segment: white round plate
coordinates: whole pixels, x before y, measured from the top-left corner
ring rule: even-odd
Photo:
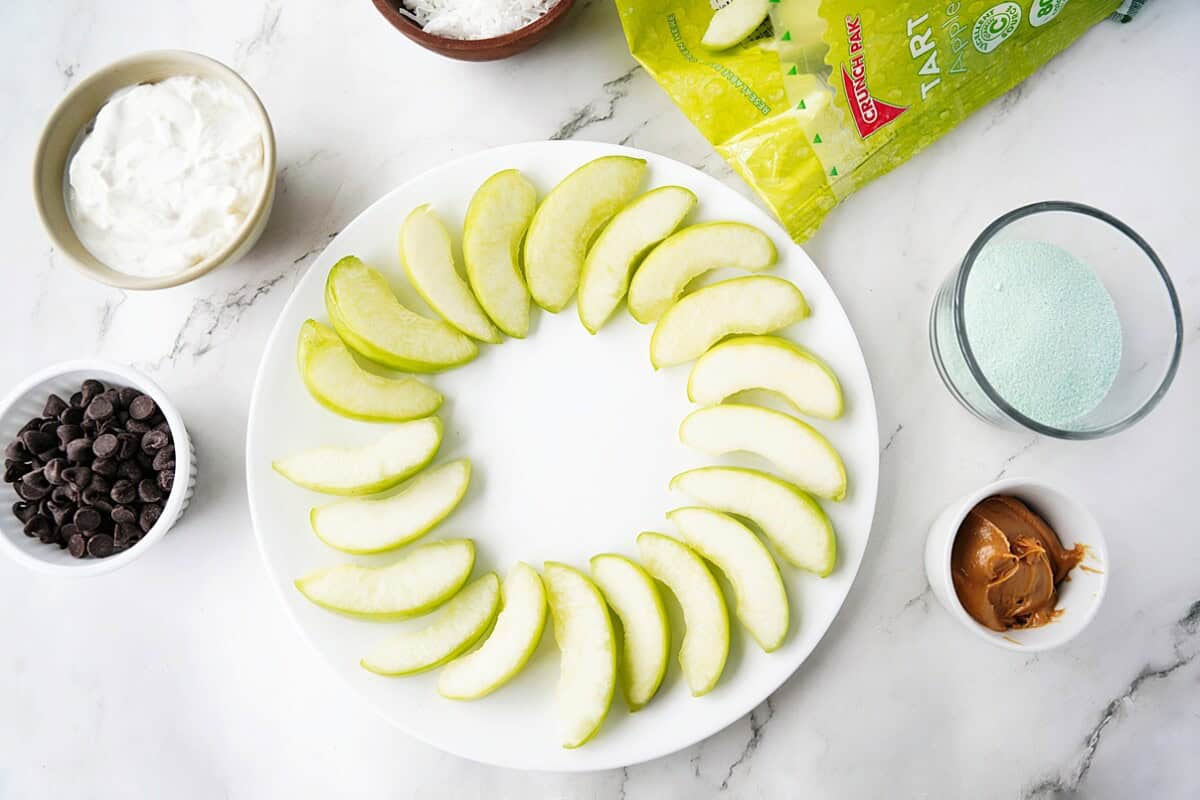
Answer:
[[[849,590],[868,542],[878,483],[878,438],[874,400],[859,344],[838,299],[810,259],[767,214],[733,190],[692,168],[654,153],[590,142],[541,142],[491,149],[433,169],[384,196],[344,229],[313,264],[288,302],[265,349],[251,403],[247,436],[247,483],[254,528],[272,579],[300,631],[341,677],[398,727],[433,746],[473,760],[514,768],[565,771],[616,768],[665,755],[704,739],[752,710],[797,669],[831,625]],[[469,703],[446,700],[436,693],[436,671],[407,678],[385,678],[362,669],[358,660],[397,627],[424,622],[376,623],[336,615],[311,604],[292,586],[293,579],[319,567],[351,560],[387,564],[396,554],[354,558],[328,548],[309,530],[308,509],[331,499],[299,488],[271,471],[271,459],[320,444],[361,444],[381,434],[387,426],[346,420],[321,407],[308,394],[297,372],[295,355],[298,327],[309,317],[324,321],[323,285],[330,267],[343,256],[354,254],[387,275],[404,303],[427,311],[405,280],[396,247],[400,223],[413,207],[429,202],[456,235],[474,189],[497,170],[519,168],[544,194],[569,172],[596,156],[624,153],[649,161],[648,186],[676,184],[691,188],[700,199],[691,221],[726,219],[751,223],[771,235],[780,251],[775,273],[794,282],[808,297],[813,316],[784,332],[825,359],[842,379],[848,412],[836,422],[812,421],[843,454],[851,484],[846,501],[824,504],[835,524],[839,548],[838,568],[825,580],[782,565],[793,609],[792,630],[782,648],[765,655],[734,621],[730,658],[717,688],[699,699],[690,696],[676,661],[681,631],[677,606],[664,589],[673,622],[672,663],[657,697],[640,712],[628,714],[619,696],[598,736],[577,751],[561,748],[554,705],[559,660],[549,620],[539,650],[516,679],[487,698]],[[646,529],[673,532],[663,514],[689,502],[667,490],[669,478],[687,468],[718,462],[752,464],[749,456],[712,459],[682,446],[676,428],[692,407],[685,394],[689,364],[656,372],[648,362],[650,327],[638,325],[622,307],[596,336],[586,333],[573,304],[557,315],[537,311],[529,337],[481,347],[481,355],[467,366],[429,378],[447,399],[440,413],[447,433],[436,463],[467,456],[474,465],[472,484],[462,506],[427,538],[470,537],[477,542],[476,576],[491,569],[503,576],[517,559],[539,567],[546,560],[561,560],[586,570],[588,558],[603,551],[636,555],[635,536]]]

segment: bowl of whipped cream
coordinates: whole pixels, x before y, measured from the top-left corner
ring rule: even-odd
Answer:
[[[206,56],[184,51],[149,51],[118,61],[87,77],[63,98],[50,117],[39,141],[34,164],[34,195],[39,214],[55,248],[92,279],[125,289],[144,290],[177,286],[241,257],[255,244],[266,225],[274,199],[276,158],[274,134],[267,112],[251,87],[233,70]]]

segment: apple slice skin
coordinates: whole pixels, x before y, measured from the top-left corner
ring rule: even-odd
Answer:
[[[356,448],[320,447],[272,462],[273,470],[298,486],[321,493],[348,496],[358,496],[376,493],[394,487],[420,471],[432,461],[440,447],[443,435],[443,425],[439,417],[429,417],[401,423],[374,443]],[[346,482],[333,484],[317,483],[303,476],[303,460],[323,456],[334,457],[338,456],[366,458],[372,451],[383,449],[388,445],[405,438],[414,440],[418,448],[416,456],[394,466],[392,471],[373,481],[356,483]]]
[[[595,235],[608,220],[634,197],[647,169],[646,160],[623,156],[605,156],[586,163],[564,178],[541,203],[531,221],[524,245],[525,278],[534,301],[547,311],[558,312],[566,306],[577,289],[588,246]]]
[[[752,452],[772,462],[784,472],[789,480],[805,491],[834,501],[845,499],[847,483],[845,467],[840,455],[824,436],[806,423],[789,415],[761,407],[730,403],[698,409],[687,416],[680,425],[679,436],[682,443],[712,455],[741,451]],[[755,435],[745,435],[748,430],[757,431]]]
[[[298,338],[297,357],[301,377],[313,398],[326,408],[342,416],[373,422],[398,422],[425,417],[436,413],[443,401],[441,393],[414,378],[388,378],[368,372],[358,365],[348,349],[334,331],[310,318],[303,324]]]
[[[730,637],[728,611],[719,585],[699,555],[685,544],[660,533],[644,532],[637,537],[640,560],[643,566],[653,577],[667,586],[675,596],[683,610],[685,631],[679,655],[680,665],[693,696],[702,696],[711,690],[719,680],[728,657]]]
[[[763,389],[781,396],[800,413],[832,420],[840,417],[844,409],[843,393],[836,375],[822,360],[803,348],[785,339],[771,336],[743,336],[726,340],[714,346],[697,360],[689,377],[688,394],[690,401],[705,405],[714,405],[739,392],[752,389]]]
[[[420,545],[392,564],[382,567],[369,567],[357,564],[344,564],[315,571],[294,581],[294,585],[308,599],[318,606],[346,616],[377,621],[398,620],[422,615],[445,603],[459,591],[468,579],[475,561],[474,543],[467,539],[450,539]],[[399,584],[427,578],[437,570],[439,581],[426,593],[408,597],[395,597],[385,600],[381,596],[389,590],[403,594],[412,592]],[[362,584],[353,604],[337,605],[332,597],[341,582],[342,586],[355,583]]]
[[[691,361],[703,355],[712,345],[731,334],[765,334],[783,328],[809,316],[809,308],[802,292],[788,281],[774,276],[752,275],[711,284],[684,296],[660,317],[652,334],[650,348],[651,362],[655,369]]]
[[[486,631],[498,611],[500,599],[499,581],[494,573],[488,573],[466,586],[447,602],[428,626],[417,631],[407,631],[381,644],[359,663],[362,667],[379,675],[392,677],[410,675],[431,670],[451,660],[474,644]],[[425,650],[418,658],[416,651]]]
[[[643,323],[653,322],[662,316],[690,282],[702,274],[718,268],[729,267],[755,272],[768,269],[776,264],[777,252],[772,240],[759,229],[745,223],[721,221],[692,225],[672,235],[652,250],[639,267],[629,287],[629,310],[636,320]]]
[[[331,268],[325,288],[324,298],[331,325],[349,348],[362,357],[389,368],[413,372],[435,372],[465,364],[477,356],[478,348],[474,341],[443,321],[428,319],[403,306],[395,296],[383,275],[367,266],[354,256],[346,256]],[[368,322],[375,325],[371,335],[365,332]],[[380,326],[388,331],[388,337],[381,334]],[[354,310],[345,308],[348,303]]]
[[[310,513],[310,524],[316,536],[329,546],[350,554],[373,554],[395,549],[425,535],[454,511],[467,491],[471,474],[471,463],[463,458],[418,474],[400,493],[389,497],[374,499],[352,498],[313,508]],[[357,544],[339,533],[339,529],[359,530],[368,525],[382,524],[391,524],[391,533],[388,537],[366,543],[359,537]],[[413,504],[429,503],[431,492],[436,505],[424,513],[412,509]],[[448,487],[450,494],[440,497],[435,493]],[[371,518],[379,516],[390,517],[385,521]]]
[[[794,566],[825,577],[832,573],[837,561],[837,541],[830,519],[817,502],[801,489],[768,473],[740,467],[714,466],[689,470],[675,476],[670,483],[670,488],[684,492],[695,500],[713,509],[748,519],[763,532],[783,558]]]
[[[530,297],[520,266],[520,244],[537,207],[537,192],[533,184],[516,169],[500,171],[487,179],[476,192],[469,205],[464,222],[462,246],[465,266],[471,288],[483,309],[499,329],[513,338],[525,338],[530,327]]]
[[[412,210],[402,226],[400,240],[401,259],[410,282],[421,297],[438,315],[461,332],[478,340],[494,344],[501,341],[499,334],[477,301],[469,286],[459,275],[455,267],[451,237],[441,220],[427,203]]]
[[[786,638],[790,621],[788,599],[777,564],[760,540],[747,528],[729,516],[710,509],[690,507],[677,509],[668,514],[685,542],[724,573],[734,588],[737,617],[765,652],[776,651]]]
[[[729,4],[715,13],[701,41],[705,48],[714,51],[720,51],[730,48],[744,40],[759,27],[769,12],[768,0],[732,0]]]
[[[666,671],[670,641],[670,632],[663,600],[651,576],[631,559],[615,554],[600,554],[590,560],[592,578],[603,594],[606,601],[621,621],[624,634],[619,671],[623,694],[630,712],[637,711],[646,705],[658,691]]]
[[[439,676],[438,691],[442,696],[456,700],[474,700],[496,691],[519,673],[537,648],[543,634],[547,613],[546,593],[542,580],[533,568],[519,561],[506,578],[502,587],[503,607],[493,629],[479,648],[450,662]]]
[[[554,635],[563,657],[557,694],[560,717],[564,730],[563,746],[570,750],[586,744],[600,728],[609,711],[616,684],[616,644],[609,613],[601,592],[582,572],[562,563],[546,561],[543,573],[549,607],[554,624]],[[581,698],[589,702],[580,706]]]
[[[595,333],[604,325],[628,290],[631,276],[640,258],[654,246],[673,232],[696,204],[696,195],[689,190],[678,186],[663,186],[645,193],[618,212],[604,228],[588,251],[581,274],[578,301],[578,311],[582,323],[589,332]]]

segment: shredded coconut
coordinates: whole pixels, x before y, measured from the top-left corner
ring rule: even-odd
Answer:
[[[411,15],[426,32],[443,37],[462,39],[485,39],[510,33],[540,18],[560,0],[402,0],[401,12],[410,11]]]

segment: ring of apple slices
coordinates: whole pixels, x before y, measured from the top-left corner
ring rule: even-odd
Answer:
[[[648,532],[637,536],[637,560],[609,552],[590,559],[590,576],[569,565],[548,561],[541,572],[519,561],[502,582],[491,572],[470,582],[476,551],[470,539],[446,539],[412,547],[389,565],[340,564],[302,576],[294,584],[310,601],[329,610],[377,621],[436,613],[424,627],[400,630],[362,659],[362,667],[384,676],[409,675],[441,667],[436,690],[449,700],[476,700],[513,680],[534,655],[549,615],[561,653],[558,707],[564,747],[581,747],[597,733],[608,713],[617,683],[631,712],[653,701],[667,673],[672,632],[659,585],[666,586],[683,611],[684,632],[678,657],[685,682],[695,696],[712,691],[725,670],[730,644],[728,603],[707,561],[732,584],[737,618],[765,652],[784,646],[793,619],[780,569],[760,534],[787,564],[824,577],[835,567],[837,545],[830,519],[810,493],[837,501],[846,495],[845,465],[824,434],[792,415],[734,400],[755,389],[779,394],[797,413],[833,421],[843,413],[842,389],[833,370],[809,351],[775,334],[810,315],[806,297],[782,277],[753,274],[693,288],[709,270],[732,268],[754,273],[773,267],[778,255],[771,238],[753,226],[720,220],[681,226],[697,201],[685,187],[665,186],[637,194],[648,165],[640,159],[611,155],[583,165],[561,181],[539,205],[535,186],[517,170],[504,170],[485,181],[471,199],[463,228],[461,275],[449,229],[428,205],[416,207],[403,222],[398,245],[404,273],[437,318],[426,317],[401,305],[383,274],[351,256],[333,265],[324,294],[332,328],[310,319],[301,328],[296,357],[305,386],[322,406],[353,419],[396,423],[373,443],[357,447],[322,447],[277,460],[278,473],[310,491],[354,496],[313,508],[309,520],[320,541],[353,556],[407,547],[450,516],[467,492],[472,466],[465,458],[425,470],[442,444],[441,393],[420,380],[383,371],[434,372],[466,364],[485,343],[526,336],[534,304],[557,313],[578,293],[578,316],[588,332],[597,333],[624,300],[638,322],[655,322],[649,352],[655,370],[694,361],[687,386],[689,400],[701,406],[680,423],[680,442],[712,455],[744,450],[762,456],[786,476],[729,465],[700,467],[678,474],[669,484],[698,504],[669,512],[679,538]],[[748,11],[716,13],[710,45],[726,46],[758,11],[756,5]],[[609,610],[620,620],[620,648]],[[385,497],[359,497],[400,487]]]

